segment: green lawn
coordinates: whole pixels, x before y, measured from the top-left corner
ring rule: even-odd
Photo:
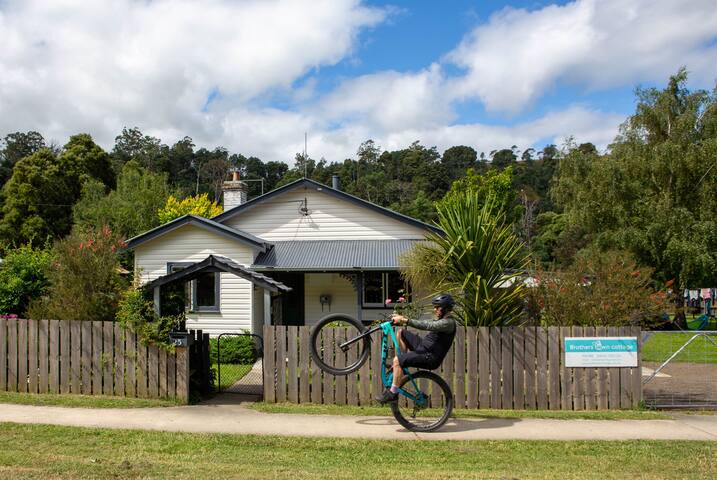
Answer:
[[[242,378],[251,371],[253,364],[226,364],[222,363],[221,368],[221,382],[220,389],[223,390],[232,385]],[[212,366],[213,369],[218,372],[218,366],[215,362]]]
[[[0,424],[0,438],[4,441],[0,453],[0,477],[32,479],[61,478],[162,478],[175,479],[220,478],[263,479],[267,478],[318,479],[360,479],[405,477],[428,479],[478,478],[496,479],[533,478],[541,479],[680,478],[709,479],[717,477],[717,442],[657,441],[575,441],[412,441],[255,436],[216,434],[192,434],[12,424]]]
[[[699,332],[676,333],[670,332],[658,332],[653,334],[643,343],[642,356],[642,361],[663,363],[667,359],[692,337]],[[673,360],[673,362],[712,363],[717,363],[717,346],[704,337],[699,337],[693,341],[690,345]],[[710,335],[713,342],[717,343],[717,335]]]
[[[639,420],[670,419],[669,415],[655,411],[643,410],[589,411],[508,410],[480,409],[454,409],[452,416],[459,418],[528,418],[561,419],[619,420],[632,419]],[[326,415],[392,416],[391,411],[388,406],[368,406],[364,407],[331,405],[307,404],[298,405],[287,403],[270,403],[258,402],[247,405],[251,408],[264,413],[286,413]]]
[[[8,392],[0,391],[0,403],[6,403],[32,405],[47,405],[67,407],[90,408],[139,408],[177,406],[179,403],[173,400],[161,399],[149,399],[103,396],[98,396],[67,394],[62,395],[56,394],[33,394]]]

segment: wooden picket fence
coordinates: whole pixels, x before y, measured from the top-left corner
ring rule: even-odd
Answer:
[[[642,398],[641,367],[639,359],[641,344],[640,327],[545,327],[471,328],[458,328],[454,344],[437,372],[450,384],[458,408],[584,410],[637,408]],[[264,401],[281,402],[356,405],[368,405],[382,390],[380,375],[381,352],[378,331],[373,342],[370,359],[358,371],[346,376],[335,376],[322,372],[311,359],[309,344],[310,327],[264,326]],[[566,368],[564,360],[564,338],[583,336],[632,336],[638,338],[638,368]],[[345,331],[336,331],[336,335],[345,335]]]
[[[119,324],[112,322],[84,321],[33,320],[0,318],[0,390],[16,392],[103,395],[149,398],[175,398],[184,402],[188,402],[190,382],[190,348],[177,347],[173,354],[155,346],[144,346],[134,333],[122,330]],[[204,364],[198,370],[204,375]],[[192,332],[192,338],[196,338],[196,332]]]

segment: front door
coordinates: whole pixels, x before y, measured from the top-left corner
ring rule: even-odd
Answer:
[[[276,272],[272,272],[271,277],[287,286],[293,289],[289,292],[284,292],[275,300],[281,302],[281,319],[273,323],[283,325],[301,326],[305,325],[304,307],[304,273]]]

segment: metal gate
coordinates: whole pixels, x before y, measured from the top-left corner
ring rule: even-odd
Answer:
[[[222,333],[217,339],[217,390],[220,392],[241,394],[255,396],[260,400],[263,395],[263,341],[261,336],[247,333]]]
[[[717,408],[717,331],[660,331],[658,332],[643,332],[642,364],[643,388],[643,398],[646,405],[657,408]]]

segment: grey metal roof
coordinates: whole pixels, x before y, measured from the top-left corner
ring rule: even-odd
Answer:
[[[338,270],[394,270],[400,268],[399,256],[417,242],[423,242],[423,240],[321,240],[317,241],[281,241],[273,242],[273,247],[257,256],[252,269],[267,271],[273,270],[284,271],[288,270],[311,271]]]
[[[143,288],[150,289],[179,280],[188,281],[198,277],[202,272],[226,272],[231,273],[247,280],[254,284],[274,292],[281,291],[291,291],[291,288],[275,280],[260,273],[252,271],[240,265],[225,257],[214,255],[209,255],[205,260],[190,265],[183,269],[158,278],[144,285]]]

